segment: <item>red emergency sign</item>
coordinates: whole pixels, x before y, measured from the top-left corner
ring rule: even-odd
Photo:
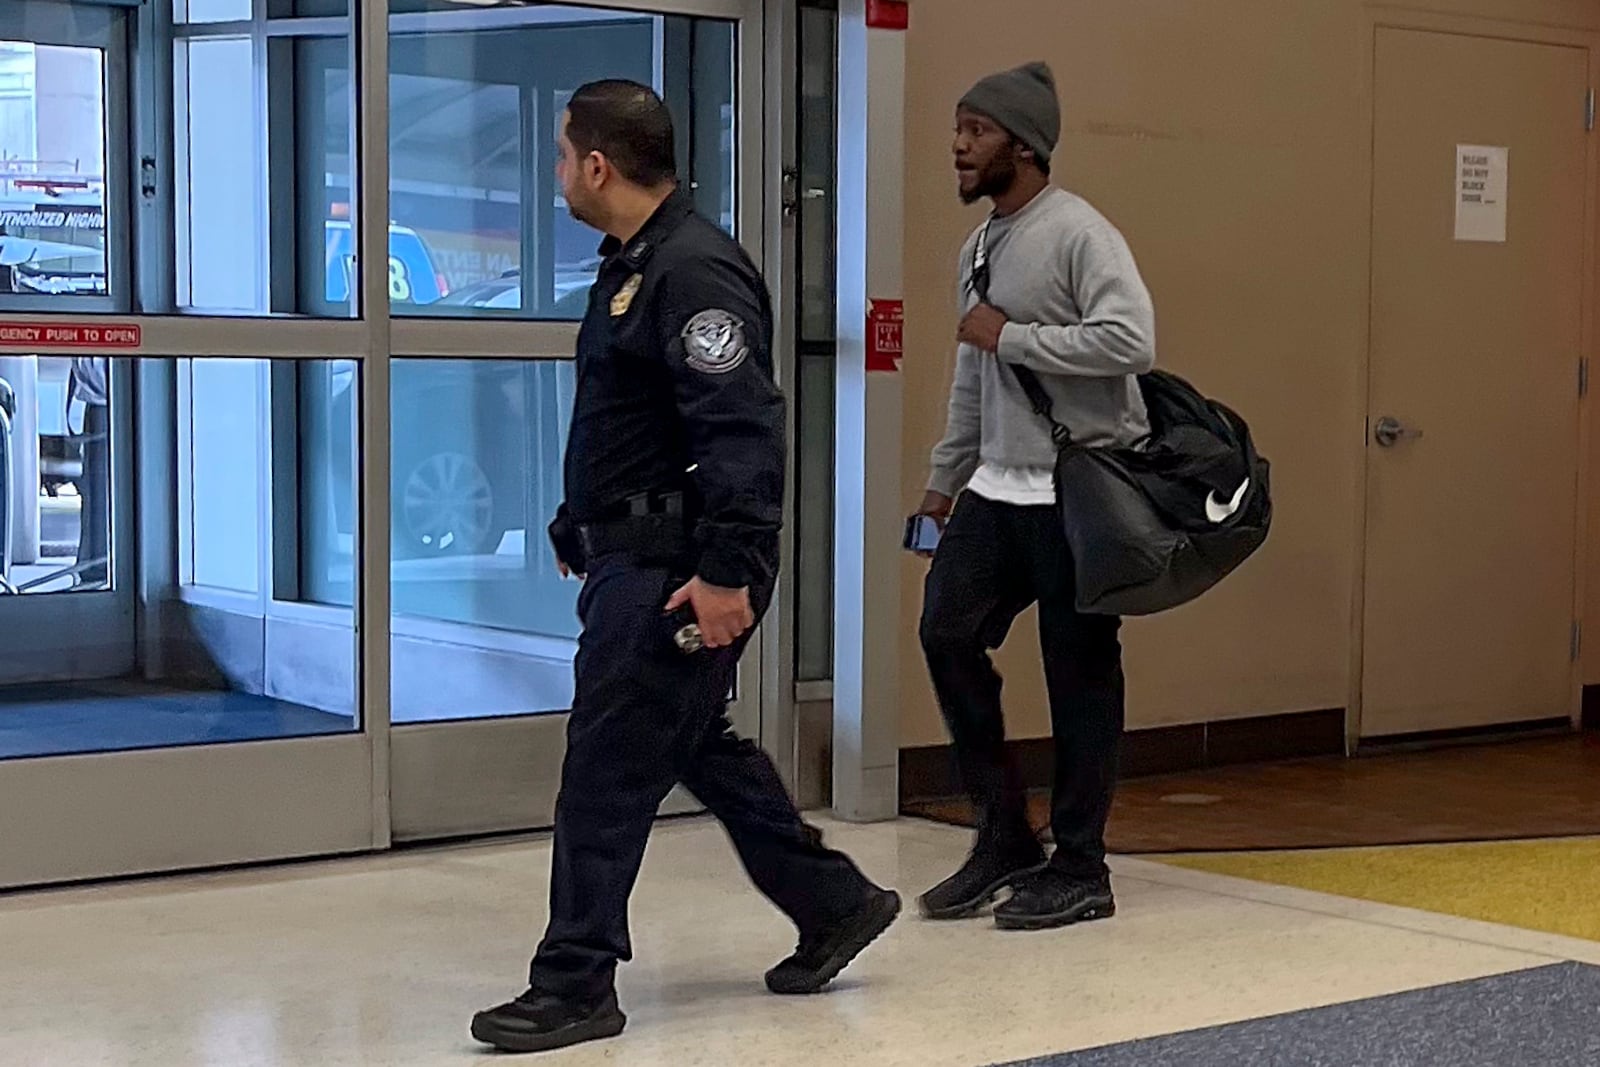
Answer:
[[[867,371],[897,372],[903,353],[903,301],[898,300],[871,300],[868,313],[866,366]]]
[[[142,328],[139,324],[105,323],[0,322],[0,347],[34,350],[67,349],[135,349],[142,345]]]

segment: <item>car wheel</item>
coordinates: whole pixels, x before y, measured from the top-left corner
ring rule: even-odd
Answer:
[[[495,494],[490,478],[476,460],[458,452],[436,452],[413,464],[404,480],[396,509],[396,534],[404,537],[409,556],[486,554],[496,550],[505,532],[498,520]]]

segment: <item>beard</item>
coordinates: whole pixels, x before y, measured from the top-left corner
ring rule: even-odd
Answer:
[[[975,173],[973,185],[958,189],[963,204],[970,205],[983,199],[996,197],[1004,194],[1012,188],[1017,178],[1017,166],[1016,153],[1014,148],[1002,156],[998,156]]]
[[[592,218],[592,213],[588,211],[570,194],[564,194],[569,214],[576,221],[592,228],[598,228]]]

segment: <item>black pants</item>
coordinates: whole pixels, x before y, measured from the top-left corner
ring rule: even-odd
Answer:
[[[110,460],[108,407],[98,404],[86,404],[84,409],[83,474],[78,483],[80,498],[79,537],[77,563],[86,567],[80,573],[80,580],[84,585],[103,586],[109,579],[110,531]]]
[[[941,708],[958,755],[964,783],[978,811],[981,833],[1013,834],[1026,820],[1026,800],[1018,769],[1006,747],[1001,698],[1002,683],[988,653],[1003,643],[1016,616],[1033,603],[1039,606],[1040,634],[1054,736],[1055,779],[1051,822],[1057,848],[1052,862],[1078,877],[1099,878],[1106,873],[1104,835],[1116,779],[1118,743],[1125,723],[1125,686],[1119,638],[1119,619],[1078,614],[1074,608],[1074,582],[1068,550],[1055,508],[1018,506],[994,502],[969,493],[962,497],[941,540],[926,585],[921,638]]]
[[[662,606],[680,581],[667,569],[641,566],[615,557],[592,563],[578,607],[584,624],[576,662],[576,691],[556,816],[549,927],[531,966],[531,985],[541,991],[578,1000],[597,998],[611,987],[616,963],[632,958],[627,919],[629,901],[657,809],[673,787],[680,782],[724,825],[753,883],[806,934],[825,929],[857,909],[872,886],[850,859],[822,845],[820,833],[805,824],[764,751],[734,734],[725,706],[742,646],[686,655],[674,646]],[[684,924],[715,924],[710,902],[701,911],[681,916]],[[758,614],[770,599],[770,590],[752,590]]]

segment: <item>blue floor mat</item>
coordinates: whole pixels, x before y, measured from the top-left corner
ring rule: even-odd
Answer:
[[[1536,1067],[1600,1065],[1600,968],[1573,963],[1551,966],[1483,979],[1029,1061],[1011,1067]]]
[[[234,692],[175,689],[133,682],[97,682],[0,687],[0,759],[7,759],[310,736],[347,732],[355,729],[354,717],[337,715],[260,696]]]

